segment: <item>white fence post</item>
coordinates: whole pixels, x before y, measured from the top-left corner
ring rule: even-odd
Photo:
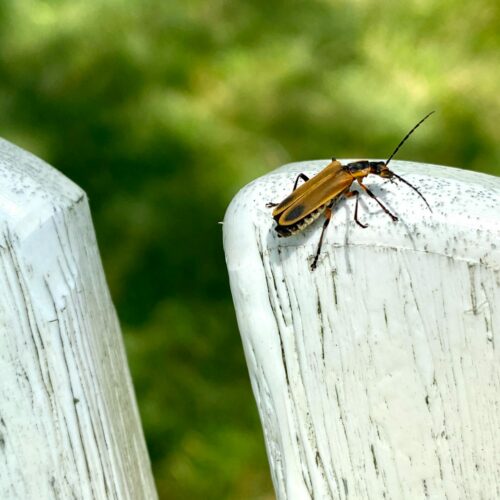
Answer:
[[[288,165],[247,185],[232,201],[224,220],[224,243],[231,288],[253,388],[263,426],[274,486],[279,499],[459,499],[500,498],[500,178],[445,167],[394,161],[391,168],[420,189],[433,209],[432,214],[415,192],[404,185],[369,176],[365,181],[400,218],[395,224],[373,201],[364,195],[358,218],[370,226],[364,230],[353,222],[354,200],[348,200],[335,210],[316,271],[308,268],[319,238],[321,221],[289,238],[277,238],[267,201],[277,202],[290,192],[297,173],[313,174],[328,162],[319,161]]]
[[[20,499],[153,499],[157,498],[118,323],[104,277],[86,197],[82,190],[44,162],[4,140],[0,140],[0,496],[1,500]]]

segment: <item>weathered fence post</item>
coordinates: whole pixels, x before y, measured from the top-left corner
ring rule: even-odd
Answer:
[[[232,292],[251,379],[263,427],[274,486],[279,499],[339,499],[500,498],[500,178],[445,167],[394,161],[391,168],[418,187],[432,206],[432,214],[417,194],[406,186],[371,176],[365,181],[400,218],[396,224],[367,196],[360,206],[360,219],[370,226],[364,230],[353,222],[354,202],[348,200],[336,209],[316,271],[308,268],[318,242],[321,222],[290,238],[277,238],[267,201],[278,202],[291,191],[294,179],[300,171],[312,175],[327,163],[322,161],[291,164],[256,180],[240,191],[229,207],[224,222],[224,244]]]
[[[118,322],[105,281],[86,197],[82,190],[44,162],[4,140],[0,140],[0,496],[1,500],[20,499],[156,499],[156,494]]]

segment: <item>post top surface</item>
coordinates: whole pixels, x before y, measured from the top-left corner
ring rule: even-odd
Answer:
[[[25,222],[30,219],[36,219],[38,223],[49,216],[56,208],[72,205],[85,195],[82,189],[54,168],[39,158],[0,137],[0,220],[10,225],[18,225],[20,221]]]
[[[359,218],[369,226],[365,229],[358,227],[353,220],[354,200],[343,200],[336,207],[325,237],[325,246],[369,245],[434,253],[498,267],[500,260],[500,178],[484,174],[448,167],[404,161],[392,161],[391,169],[418,188],[433,209],[431,213],[421,198],[407,186],[399,182],[392,182],[371,174],[363,181],[400,220],[394,224],[374,201],[365,195],[360,197]],[[240,266],[248,255],[252,254],[256,232],[265,233],[261,240],[266,242],[266,248],[260,251],[272,251],[278,247],[298,247],[310,246],[318,240],[322,222],[317,222],[300,233],[286,238],[278,238],[274,230],[274,222],[271,215],[272,210],[266,207],[266,202],[279,202],[292,191],[293,183],[299,172],[312,177],[329,163],[328,159],[287,164],[248,184],[235,196],[226,213],[224,224],[226,257],[229,269]],[[353,160],[339,160],[343,165]]]

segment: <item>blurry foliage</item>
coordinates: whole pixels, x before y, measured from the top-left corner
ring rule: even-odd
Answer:
[[[2,0],[0,7],[0,134],[53,164],[86,190],[90,200],[107,276],[122,325],[159,492],[163,499],[261,499],[273,497],[258,418],[251,392],[231,302],[221,244],[221,221],[229,200],[244,183],[288,161],[332,157],[386,157],[410,126],[431,109],[439,111],[404,148],[399,157],[499,174],[499,47],[500,4],[492,0],[411,0],[407,2],[258,0],[252,2],[189,0]]]

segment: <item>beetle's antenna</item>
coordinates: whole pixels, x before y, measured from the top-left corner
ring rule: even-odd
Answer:
[[[435,112],[436,111],[432,111],[429,113],[414,126],[401,141],[390,156],[388,160],[385,163],[386,167],[388,165],[392,158],[393,158],[400,148],[404,143],[410,136],[427,118]]]
[[[425,203],[431,212],[432,212],[432,210],[429,204],[425,198],[419,190],[414,186],[403,178],[393,172],[392,171],[393,176],[410,187],[415,191],[417,192],[419,196],[423,199]]]

